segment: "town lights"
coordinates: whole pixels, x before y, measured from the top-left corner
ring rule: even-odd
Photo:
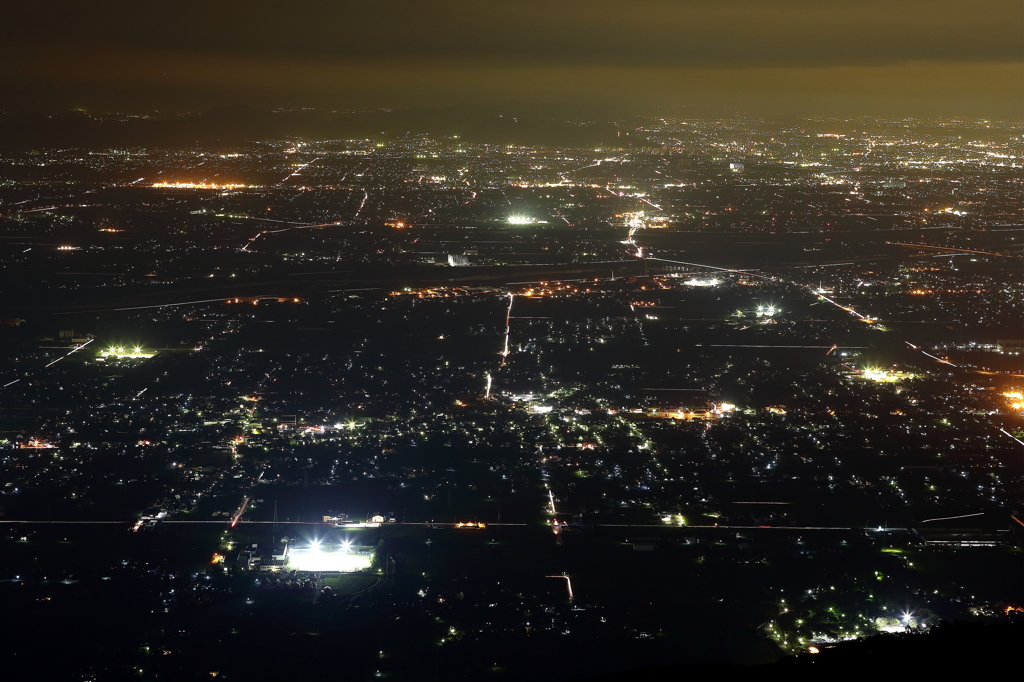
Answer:
[[[1024,410],[1024,392],[1017,390],[1012,391],[1003,392],[1003,396],[1011,400],[1009,407],[1016,410]]]

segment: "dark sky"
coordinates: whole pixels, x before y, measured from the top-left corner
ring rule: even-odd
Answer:
[[[1008,118],[1024,118],[1023,16],[1021,0],[365,0],[216,1],[37,0],[7,3],[0,31],[3,109],[83,107],[89,110],[198,109],[219,105],[362,107],[514,102],[571,103],[648,111],[656,106],[679,107],[678,111],[814,115],[956,115]]]

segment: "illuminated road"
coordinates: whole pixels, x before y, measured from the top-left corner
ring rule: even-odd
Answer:
[[[945,247],[911,243],[887,242],[897,245],[909,248],[919,248],[949,252],[945,255],[970,254],[978,254],[999,257],[1006,257],[1013,258],[1017,257],[1013,255],[951,247]]]
[[[329,223],[296,225],[292,225],[276,230],[265,230],[261,231],[251,238],[248,241],[239,251],[249,252],[249,249],[258,238],[265,234],[274,234],[299,229],[321,229],[323,228],[336,226],[340,223],[334,222]],[[282,221],[273,221],[276,222],[284,222]]]

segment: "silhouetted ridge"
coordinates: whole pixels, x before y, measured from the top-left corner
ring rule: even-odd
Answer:
[[[581,122],[576,123],[545,116],[534,108],[529,108],[521,115],[508,106],[462,106],[439,109],[417,108],[324,115],[308,111],[270,112],[242,105],[217,107],[199,115],[160,119],[107,120],[79,112],[67,112],[51,116],[38,115],[21,117],[0,122],[0,149],[15,150],[78,147],[83,148],[134,147],[177,147],[195,145],[234,145],[263,140],[294,138],[323,139],[363,139],[369,137],[395,137],[411,134],[454,136],[471,143],[516,144],[551,146],[591,146],[616,142],[616,128],[610,123]]]

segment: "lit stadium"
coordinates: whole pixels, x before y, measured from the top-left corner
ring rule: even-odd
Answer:
[[[340,572],[347,573],[368,571],[372,565],[373,547],[354,546],[350,541],[337,543],[331,542],[326,543],[314,542],[307,545],[287,546],[285,553],[285,570],[293,570],[315,572]]]

